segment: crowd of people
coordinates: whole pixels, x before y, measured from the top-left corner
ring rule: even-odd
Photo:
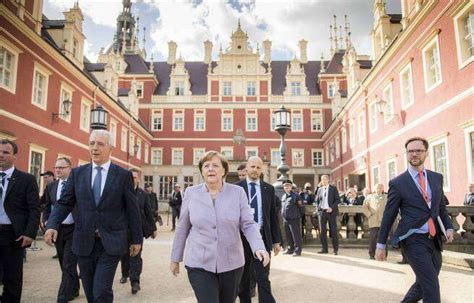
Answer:
[[[283,182],[284,192],[281,197],[276,195],[274,187],[263,180],[264,162],[258,157],[251,157],[238,168],[239,181],[234,184],[225,182],[230,163],[217,151],[209,151],[200,159],[198,167],[203,177],[203,183],[189,187],[183,193],[179,184],[175,184],[168,201],[172,215],[172,228],[175,232],[171,255],[170,271],[175,275],[180,274],[180,264],[183,260],[189,281],[199,302],[235,302],[237,296],[241,302],[249,302],[258,293],[259,302],[277,302],[272,293],[270,277],[270,259],[281,253],[300,258],[303,250],[303,234],[306,206],[316,204],[315,220],[321,242],[320,254],[328,254],[328,232],[332,242],[333,254],[339,254],[339,233],[337,220],[342,217],[342,226],[350,222],[346,213],[339,217],[339,205],[361,205],[364,212],[354,216],[356,238],[363,223],[367,219],[370,239],[368,250],[369,259],[386,260],[388,238],[390,233],[392,245],[402,247],[404,259],[414,270],[417,280],[405,297],[408,301],[428,298],[429,302],[439,302],[439,285],[437,277],[441,266],[442,233],[448,242],[453,240],[453,228],[446,210],[447,200],[442,191],[442,176],[423,167],[428,143],[424,138],[413,138],[405,144],[410,165],[407,171],[390,181],[388,195],[384,190],[384,184],[377,184],[373,193],[353,187],[341,194],[324,174],[313,192],[310,182],[299,188],[290,179]],[[140,170],[134,169],[126,170],[110,161],[113,145],[111,133],[103,130],[93,130],[90,136],[89,147],[91,163],[73,169],[70,159],[61,156],[55,161],[54,172],[42,173],[46,185],[41,198],[35,177],[20,171],[14,166],[18,147],[15,142],[5,139],[0,141],[0,279],[4,286],[0,302],[20,302],[21,297],[25,248],[32,245],[39,226],[44,232],[45,243],[55,247],[62,274],[57,296],[57,302],[68,302],[79,296],[80,280],[88,302],[113,302],[112,285],[116,269],[121,261],[121,283],[125,284],[129,279],[132,295],[140,291],[140,275],[143,269],[142,251],[144,238],[156,238],[158,224],[163,224],[159,211],[157,197],[151,185],[140,188]],[[474,205],[474,186],[470,185],[464,205]]]

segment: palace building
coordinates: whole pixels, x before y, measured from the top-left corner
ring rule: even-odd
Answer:
[[[236,180],[236,167],[251,155],[259,155],[269,167],[263,179],[274,183],[277,178],[277,166],[280,162],[280,137],[276,131],[272,113],[283,105],[291,111],[291,131],[285,136],[287,164],[291,167],[289,177],[301,187],[306,181],[316,185],[321,174],[329,174],[341,192],[354,185],[373,188],[376,183],[388,184],[388,180],[407,168],[403,144],[408,137],[419,135],[428,138],[431,143],[428,167],[445,175],[445,191],[452,204],[460,204],[474,173],[474,70],[474,6],[471,1],[402,0],[402,14],[387,14],[383,1],[375,0],[373,5],[372,56],[358,54],[352,43],[347,19],[339,26],[335,16],[331,29],[331,58],[308,61],[307,40],[298,41],[299,51],[290,61],[272,60],[272,41],[264,39],[255,50],[249,46],[250,39],[238,21],[229,45],[216,51],[212,41],[203,41],[204,56],[201,61],[187,61],[178,55],[178,45],[173,41],[168,42],[168,59],[161,62],[147,59],[146,50],[138,44],[139,26],[137,18],[132,14],[130,1],[124,1],[123,10],[117,19],[116,34],[100,52],[98,62],[89,62],[83,55],[84,35],[82,31],[83,16],[78,3],[64,14],[64,20],[50,20],[42,14],[42,1],[6,1],[0,3],[0,137],[16,139],[20,147],[18,167],[33,173],[39,178],[39,172],[52,167],[58,154],[68,156],[78,165],[87,161],[87,139],[90,121],[90,111],[100,105],[109,112],[108,127],[115,137],[114,160],[125,167],[137,167],[142,169],[144,182],[153,184],[162,199],[166,198],[176,181],[185,187],[202,181],[196,164],[206,150],[220,150],[232,163],[228,182]]]

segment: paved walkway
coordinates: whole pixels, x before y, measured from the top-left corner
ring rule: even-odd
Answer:
[[[278,302],[289,302],[293,303],[306,302],[399,302],[414,280],[414,275],[409,266],[395,264],[401,257],[395,252],[390,254],[388,262],[381,263],[367,259],[367,250],[357,249],[340,249],[339,256],[327,255],[316,255],[316,249],[305,249],[301,258],[295,258],[281,254],[272,260],[271,279],[274,294]],[[187,279],[186,271],[181,268],[181,273],[176,279],[169,271],[169,259],[173,236],[172,232],[162,229],[158,239],[146,241],[144,247],[144,271],[141,284],[142,291],[135,295],[131,294],[129,284],[119,284],[120,268],[116,274],[114,288],[115,302],[195,302],[194,295]],[[55,302],[60,276],[59,264],[50,257],[54,254],[54,250],[39,240],[38,245],[43,250],[35,252],[28,252],[28,262],[25,264],[23,302]],[[474,274],[472,270],[444,265],[440,277],[442,302],[474,302]],[[72,302],[86,302],[82,289],[80,297]]]

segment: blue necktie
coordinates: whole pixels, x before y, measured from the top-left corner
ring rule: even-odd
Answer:
[[[256,184],[253,182],[250,183],[251,187],[250,194],[251,200],[250,205],[254,210],[254,221],[258,223],[258,203],[256,191]]]
[[[99,166],[95,167],[95,168],[97,171],[97,173],[93,182],[93,186],[92,189],[95,202],[96,205],[98,205],[100,201],[101,191],[101,187],[102,177],[101,172],[103,168]]]

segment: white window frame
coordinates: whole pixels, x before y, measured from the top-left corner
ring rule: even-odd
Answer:
[[[280,149],[276,148],[272,148],[270,151],[271,155],[271,161],[270,165],[272,166],[276,166],[280,165],[281,161],[281,156]],[[276,153],[277,155],[274,154]]]
[[[136,143],[138,145],[138,149],[136,155],[137,159],[141,159],[142,158],[141,153],[142,155],[142,140],[138,137],[137,136]]]
[[[359,143],[363,142],[366,138],[365,137],[365,131],[366,133],[365,126],[366,128],[365,121],[365,112],[361,112],[360,114],[359,112],[357,119],[358,123],[358,141]]]
[[[301,96],[301,82],[299,81],[292,81],[291,84],[291,95],[294,96]]]
[[[397,158],[393,158],[386,161],[386,170],[387,184],[392,179],[397,176],[398,172],[397,162]],[[393,163],[394,167],[394,175],[391,179],[390,174],[390,170],[389,168],[391,163]]]
[[[145,143],[144,146],[144,162],[147,164],[149,164],[149,144]]]
[[[228,161],[233,160],[234,154],[234,150],[232,146],[221,146],[220,150],[222,155],[224,155]],[[227,157],[226,154],[226,153],[228,153]]]
[[[304,167],[305,165],[305,150],[302,148],[293,148],[291,149],[292,161],[292,167]],[[301,153],[301,164],[296,162],[296,153]]]
[[[258,130],[258,111],[255,109],[251,109],[253,110],[246,110],[245,123],[246,131],[249,132],[257,132]],[[249,119],[255,119],[255,128],[249,128]]]
[[[347,151],[347,132],[345,127],[344,126],[341,130],[341,134],[342,150],[342,154],[346,153]]]
[[[473,120],[473,124],[465,128],[464,127],[465,148],[467,163],[467,170],[468,182],[470,183],[474,183],[474,172],[471,170],[473,163],[474,160],[472,156],[470,137],[470,133],[474,131],[474,122]]]
[[[249,157],[249,152],[253,152],[254,151],[256,156],[258,156],[258,147],[252,146],[247,147],[246,145],[245,150],[245,156],[247,160]]]
[[[184,81],[175,81],[175,95],[178,96],[183,96],[184,94],[185,84],[184,86]]]
[[[340,139],[339,135],[336,135],[335,142],[335,153],[336,159],[339,159],[340,157]]]
[[[185,127],[185,110],[183,109],[176,109],[174,110],[173,111],[172,126],[172,130],[175,131],[184,131]],[[180,128],[176,128],[177,124],[176,123],[178,118],[182,119],[182,124],[181,122],[182,127]]]
[[[30,144],[29,147],[28,167],[28,173],[33,174],[31,170],[32,151],[38,153],[42,155],[42,161],[41,166],[40,173],[45,171],[46,153],[48,149],[38,145],[34,144]],[[42,189],[44,188],[44,181],[42,177],[40,177],[39,180],[40,181],[39,188]]]
[[[221,112],[221,131],[226,132],[232,132],[233,130],[233,110],[231,109],[222,109]],[[230,126],[232,126],[228,129],[225,128],[226,124],[225,123],[225,119],[229,119],[230,117]]]
[[[314,167],[320,167],[324,166],[324,150],[322,149],[311,149],[311,166]],[[314,162],[315,156],[314,158],[314,153],[317,153],[315,152],[319,152],[321,156],[320,158],[321,162],[321,164],[315,164]]]
[[[184,148],[172,148],[171,151],[171,165],[183,165],[184,161]],[[180,159],[175,158],[175,152],[181,152],[181,161],[175,161]]]
[[[334,98],[336,91],[335,93],[335,88],[336,86],[334,84],[330,83],[328,83],[327,90],[327,94],[329,99],[330,99]]]
[[[347,191],[349,187],[349,179],[346,175],[343,180],[344,180],[344,191]]]
[[[128,141],[128,130],[123,126],[122,125],[121,132],[121,151],[125,152],[127,151]]]
[[[223,81],[223,91],[222,95],[225,96],[232,96],[232,81]]]
[[[144,83],[142,82],[136,82],[136,87],[135,94],[139,99],[144,97]],[[138,93],[141,92],[140,94]]]
[[[150,129],[153,131],[163,131],[163,112],[160,110],[154,110],[152,111],[151,120],[151,124]],[[161,128],[156,128],[155,125],[155,118],[160,119],[161,122],[160,125]]]
[[[270,130],[271,132],[275,131],[276,123],[276,116],[275,118],[273,110],[270,109]]]
[[[304,131],[304,127],[303,110],[299,109],[295,109],[291,111],[291,124],[292,128],[291,129],[292,132],[302,132]],[[301,127],[297,129],[295,126],[296,126],[295,120],[298,119],[300,120],[300,125]]]
[[[474,9],[474,3],[467,1],[466,5],[454,16],[453,20],[454,24],[457,51],[458,65],[460,70],[474,61],[474,54],[469,55],[469,47],[468,42],[464,41],[467,34],[466,30],[465,19],[468,17],[469,13],[473,13]]]
[[[201,132],[206,131],[206,110],[204,109],[194,109],[194,131]],[[203,125],[202,123],[202,128],[198,127],[198,123],[197,125],[198,119],[202,119]]]
[[[13,94],[17,93],[16,92],[16,88],[18,65],[19,56],[22,52],[20,49],[11,43],[2,36],[0,36],[0,50],[3,48],[12,55],[12,64],[10,72],[10,82],[8,86],[4,85],[3,80],[0,84],[0,88],[2,88],[8,91]]]
[[[390,122],[394,117],[394,111],[393,92],[392,81],[390,81],[390,83],[386,85],[384,89],[383,88],[382,97],[385,102],[386,100],[386,105],[384,111],[384,123],[386,124]]]
[[[378,117],[378,113],[376,100],[373,100],[369,105],[369,130],[371,134],[376,132],[378,128],[378,121],[377,123]]]
[[[351,120],[349,122],[349,144],[350,148],[353,148],[355,145],[356,140],[355,137],[356,132],[355,129],[355,125],[354,120],[352,117]]]
[[[400,88],[401,106],[401,110],[405,110],[414,104],[415,100],[414,99],[414,95],[413,76],[411,62],[400,71],[399,76]],[[405,89],[407,88],[404,83],[404,76],[406,73],[408,78],[407,82],[409,93],[408,91],[408,96],[405,95]]]
[[[205,148],[193,148],[193,165],[198,165],[200,160],[204,154],[205,154],[206,150]],[[201,155],[198,155],[199,154]]]
[[[438,86],[442,83],[442,68],[441,64],[440,57],[439,38],[437,33],[426,45],[422,50],[423,66],[423,71],[425,87],[425,93],[429,92]],[[430,66],[428,66],[428,62],[427,53],[433,47],[437,49],[436,56],[437,63],[439,64],[439,79],[435,82],[430,84],[430,78],[429,72]]]
[[[256,96],[256,82],[254,81],[248,81],[247,84],[247,92],[246,90],[247,96]]]
[[[380,166],[378,165],[373,165],[371,169],[372,188],[375,188],[378,183],[381,183],[380,178]],[[377,174],[376,175],[375,170],[377,170]],[[375,176],[377,175],[377,181],[375,177]]]
[[[444,137],[438,139],[431,142],[429,142],[429,147],[431,170],[435,171],[434,147],[437,145],[441,144],[445,144],[446,152],[446,175],[444,179],[445,184],[443,184],[443,188],[444,192],[451,192],[450,167],[449,156],[448,137],[446,136],[442,136]]]
[[[323,116],[321,111],[312,111],[311,114],[311,132],[324,132],[324,123]],[[316,125],[314,122],[315,119],[319,119],[320,121],[320,128],[319,130],[315,130],[314,127]]]
[[[49,88],[49,77],[52,73],[47,69],[38,63],[34,62],[32,90],[31,104],[32,104],[37,107],[46,111],[47,109],[48,94]],[[37,74],[39,74],[45,78],[44,83],[44,88],[41,95],[42,99],[39,103],[35,102],[35,96],[37,92],[36,91],[37,89],[35,84],[36,82],[36,78]]]
[[[324,153],[325,165],[328,166],[329,164],[329,146],[327,145],[324,150],[326,152]]]
[[[163,163],[163,148],[152,147],[151,150],[151,160],[150,158],[151,165],[162,165]],[[155,158],[155,152],[158,152],[160,156]]]
[[[113,142],[113,144],[112,144],[115,148],[117,145],[117,127],[118,123],[115,119],[111,118],[110,119],[109,125],[110,125],[109,129],[112,136]]]
[[[131,156],[135,155],[134,154],[134,148],[136,135],[132,132],[130,130],[129,135],[129,151],[128,151]]]
[[[73,95],[74,89],[73,89],[69,86],[63,82],[61,84],[59,96],[59,104],[58,113],[59,113],[58,117],[64,121],[69,123],[71,122],[72,110],[72,105]],[[65,116],[63,105],[63,101],[66,101],[64,100],[68,100],[72,103],[69,109],[69,113]],[[64,92],[67,94],[69,94],[69,98],[64,98],[63,93]]]
[[[80,129],[85,132],[89,133],[90,127],[91,112],[92,102],[82,97],[81,102],[80,115],[80,119],[79,123],[80,125]]]

